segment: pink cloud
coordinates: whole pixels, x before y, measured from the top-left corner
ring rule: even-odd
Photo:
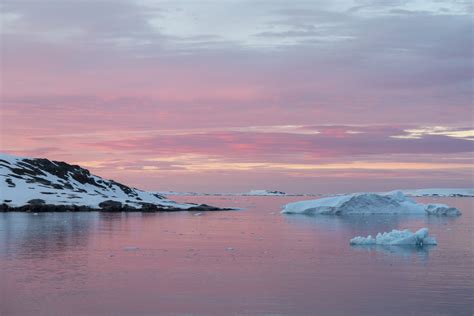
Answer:
[[[327,34],[293,38],[300,23],[311,24],[322,20],[328,12],[315,8],[298,12],[262,6],[264,15],[273,18],[276,27],[288,30],[280,33],[253,30],[244,41],[224,39],[215,34],[202,37],[168,35],[151,27],[149,17],[155,13],[137,3],[103,4],[100,10],[91,10],[90,4],[81,2],[62,4],[8,2],[4,9],[16,17],[2,33],[2,84],[0,94],[0,145],[2,150],[22,155],[41,156],[75,162],[88,162],[94,170],[151,188],[156,187],[154,179],[171,183],[178,189],[184,183],[219,182],[229,163],[244,168],[246,163],[319,164],[356,162],[362,160],[380,163],[415,163],[455,165],[466,162],[465,154],[473,152],[470,140],[445,135],[424,133],[420,138],[403,139],[390,136],[411,136],[404,130],[426,126],[472,129],[472,74],[469,17],[421,13],[415,17],[400,15],[354,18],[350,12],[333,12],[329,17],[338,21],[334,27],[326,29]],[[397,170],[334,170],[330,171],[260,170],[256,167],[252,170],[229,171],[227,181],[241,185],[290,182],[295,187],[316,183],[318,177],[371,179],[365,185],[373,187],[375,176],[387,175],[405,186],[404,178],[415,183],[416,174],[427,185],[471,183],[471,173],[453,170],[437,172]],[[197,156],[195,163],[205,164],[198,159],[207,159],[216,166],[215,170],[188,170],[190,155]],[[270,40],[277,43],[266,48],[251,44],[257,33],[259,41]],[[146,159],[184,157],[179,161],[150,161]],[[157,167],[158,171],[142,171],[147,167]],[[409,27],[411,32],[394,32]]]

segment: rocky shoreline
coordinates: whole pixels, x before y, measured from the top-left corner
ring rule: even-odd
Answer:
[[[28,201],[28,204],[20,206],[12,206],[5,203],[0,204],[0,212],[28,212],[32,213],[51,212],[150,212],[167,212],[190,211],[202,212],[207,211],[225,211],[234,210],[231,208],[221,208],[212,206],[205,204],[194,204],[196,205],[185,209],[176,207],[158,205],[142,202],[139,207],[123,204],[120,202],[111,200],[107,200],[99,204],[99,208],[92,207],[84,205],[66,205],[46,204],[45,200],[37,199]]]

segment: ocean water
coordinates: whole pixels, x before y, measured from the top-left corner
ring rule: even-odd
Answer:
[[[472,315],[474,310],[474,198],[429,198],[417,199],[423,202],[445,203],[460,208],[464,215],[454,218],[419,216],[377,216],[347,217],[284,215],[279,213],[283,204],[307,198],[303,197],[172,197],[178,200],[245,208],[240,211],[197,213],[47,213],[38,215],[23,213],[0,213],[0,315],[344,315]],[[420,249],[409,247],[356,247],[348,245],[351,237],[404,228],[415,230],[427,226],[438,241],[438,246]]]

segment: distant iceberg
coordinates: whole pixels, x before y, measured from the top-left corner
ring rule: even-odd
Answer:
[[[310,196],[314,196],[314,194],[291,193],[287,193],[282,191],[270,190],[250,190],[252,191],[241,193],[214,193],[210,192],[206,193],[198,192],[188,192],[166,191],[161,191],[157,193],[167,196],[169,195],[174,196],[283,196],[302,196],[306,195]]]
[[[263,190],[251,190],[250,192],[242,194],[244,195],[255,196],[284,196],[288,194],[286,193],[281,191]]]
[[[291,214],[326,215],[359,215],[382,214],[423,215],[434,215],[457,216],[462,213],[456,208],[441,204],[424,204],[418,203],[404,195],[400,190],[386,193],[358,193],[297,202],[286,204],[281,213]]]
[[[474,197],[474,189],[470,188],[431,188],[427,189],[401,190],[404,194],[409,196],[424,197]]]
[[[409,245],[414,246],[433,245],[437,245],[437,241],[434,237],[430,237],[428,228],[422,228],[414,233],[407,229],[403,230],[393,230],[390,232],[378,233],[376,237],[374,238],[370,235],[367,237],[358,236],[351,239],[350,242],[351,245]]]

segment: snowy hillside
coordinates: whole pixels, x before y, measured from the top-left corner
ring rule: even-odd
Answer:
[[[458,209],[442,204],[425,204],[417,203],[403,194],[400,190],[386,193],[358,193],[324,198],[320,199],[296,202],[285,205],[282,213],[295,214],[313,214],[336,215],[354,215],[377,214],[416,214],[456,216],[461,214]]]
[[[160,194],[148,192],[126,186],[112,180],[107,180],[91,174],[88,170],[75,165],[71,165],[64,162],[52,161],[45,159],[28,159],[0,153],[0,210],[42,210],[63,211],[100,209],[105,210],[116,210],[167,211],[190,210],[218,210],[207,205],[185,204],[180,204],[170,200]]]

